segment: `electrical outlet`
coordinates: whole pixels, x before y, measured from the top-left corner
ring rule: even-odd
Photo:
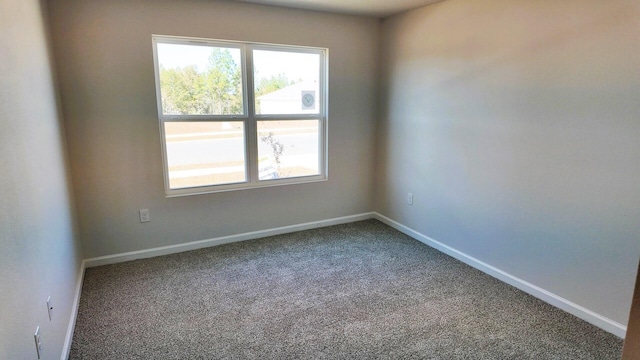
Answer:
[[[53,306],[51,298],[51,296],[49,296],[47,300],[47,308],[50,322],[51,320],[52,322],[53,310]]]
[[[39,326],[38,326],[35,332],[34,337],[36,348],[37,354],[37,358],[40,359],[42,355],[43,350],[42,347],[42,343]]]
[[[407,197],[407,201],[408,205],[413,205],[414,199],[414,195],[412,193],[408,193]]]
[[[142,223],[146,222],[150,222],[150,216],[149,209],[141,209],[140,211],[139,209],[140,222]]]

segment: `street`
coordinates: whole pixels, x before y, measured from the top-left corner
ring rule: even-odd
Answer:
[[[175,141],[167,142],[167,148],[168,164],[170,169],[170,179],[187,178],[216,174],[244,172],[244,140],[240,132],[239,136]],[[275,139],[284,145],[284,150],[280,159],[282,168],[290,168],[299,167],[308,169],[316,172],[318,168],[318,137],[316,132],[301,133],[274,135]],[[273,159],[273,150],[269,144],[258,140],[259,158],[269,157]]]

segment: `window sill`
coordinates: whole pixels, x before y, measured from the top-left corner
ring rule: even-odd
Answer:
[[[215,193],[235,191],[266,188],[290,185],[314,183],[327,181],[329,177],[322,175],[315,176],[311,176],[273,180],[266,180],[255,183],[240,183],[220,185],[174,189],[165,189],[165,197],[168,198],[197,195],[210,194]]]

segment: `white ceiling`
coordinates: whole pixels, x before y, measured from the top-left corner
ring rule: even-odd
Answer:
[[[238,1],[276,6],[331,12],[355,15],[371,16],[375,17],[382,18],[402,12],[439,2],[444,0],[235,0]]]

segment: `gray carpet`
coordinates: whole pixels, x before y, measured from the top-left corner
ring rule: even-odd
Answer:
[[[619,359],[621,352],[622,340],[420,243],[375,220],[359,222],[238,243],[167,256],[87,269],[71,351],[70,359],[464,359]]]

